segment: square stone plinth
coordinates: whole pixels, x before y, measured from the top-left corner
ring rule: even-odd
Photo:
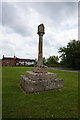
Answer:
[[[32,71],[27,71],[26,73],[26,77],[27,77],[32,80],[34,81],[38,81],[37,80],[39,81],[42,80],[52,80],[56,78],[56,74],[48,72],[46,73],[36,73]]]
[[[21,75],[21,79],[20,84],[23,89],[26,93],[32,93],[41,91],[45,91],[55,89],[63,88],[63,80],[61,79],[56,78],[56,75],[54,73],[50,73],[50,72],[44,74],[42,73],[35,73],[31,71],[27,71],[25,75]]]

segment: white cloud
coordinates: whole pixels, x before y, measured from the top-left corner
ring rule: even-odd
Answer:
[[[12,3],[8,2],[10,3],[3,3],[2,15],[3,21],[2,20],[3,25],[0,25],[0,50],[1,48],[2,52],[0,52],[0,58],[4,55],[8,56],[12,56],[16,55],[17,57],[26,58],[36,58],[38,53],[38,43],[37,26],[42,23],[45,25],[45,33],[43,42],[44,44],[43,54],[46,58],[50,56],[48,55],[58,55],[58,49],[61,47],[65,46],[70,40],[75,39],[77,40],[78,38],[78,4],[76,3],[23,3],[25,2],[19,3]]]
[[[6,30],[7,28],[2,27],[2,31],[0,33],[1,38],[0,43],[1,41],[0,47],[2,51],[1,57],[3,54],[9,56],[15,55],[26,58],[32,57],[31,58],[37,57],[34,55],[38,54],[36,52],[36,44],[33,42],[34,38],[32,39],[29,37],[24,37],[18,34],[14,33],[10,34],[6,34]]]

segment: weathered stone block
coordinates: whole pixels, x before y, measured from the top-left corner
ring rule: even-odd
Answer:
[[[33,72],[38,73],[47,73],[48,69],[47,71],[48,67],[47,66],[41,65],[42,66],[38,66],[34,68]]]
[[[56,74],[48,72],[46,73],[36,73],[31,71],[27,71],[26,73],[26,77],[27,77],[33,80],[51,80],[56,78]]]
[[[42,73],[38,74],[40,73],[35,73],[31,71],[27,71],[26,74],[27,75],[21,75],[21,79],[20,84],[22,88],[23,88],[26,93],[31,93],[36,92],[49,90],[63,88],[63,80],[56,78],[56,75],[54,73],[50,73],[50,72],[44,74]]]

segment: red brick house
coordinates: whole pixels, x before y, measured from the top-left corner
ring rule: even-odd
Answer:
[[[11,57],[4,57],[3,55],[2,62],[2,66],[12,66],[25,65],[33,65],[35,62],[35,60],[31,59],[22,59],[15,57],[17,56]]]
[[[2,59],[0,62],[0,66],[2,66]]]

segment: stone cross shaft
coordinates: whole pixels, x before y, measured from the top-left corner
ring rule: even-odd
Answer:
[[[42,24],[41,23],[38,27],[38,33],[36,34],[39,34],[39,39],[38,52],[38,64],[36,65],[40,66],[44,63],[42,62],[43,52],[43,34],[45,34],[44,29],[44,25]]]

